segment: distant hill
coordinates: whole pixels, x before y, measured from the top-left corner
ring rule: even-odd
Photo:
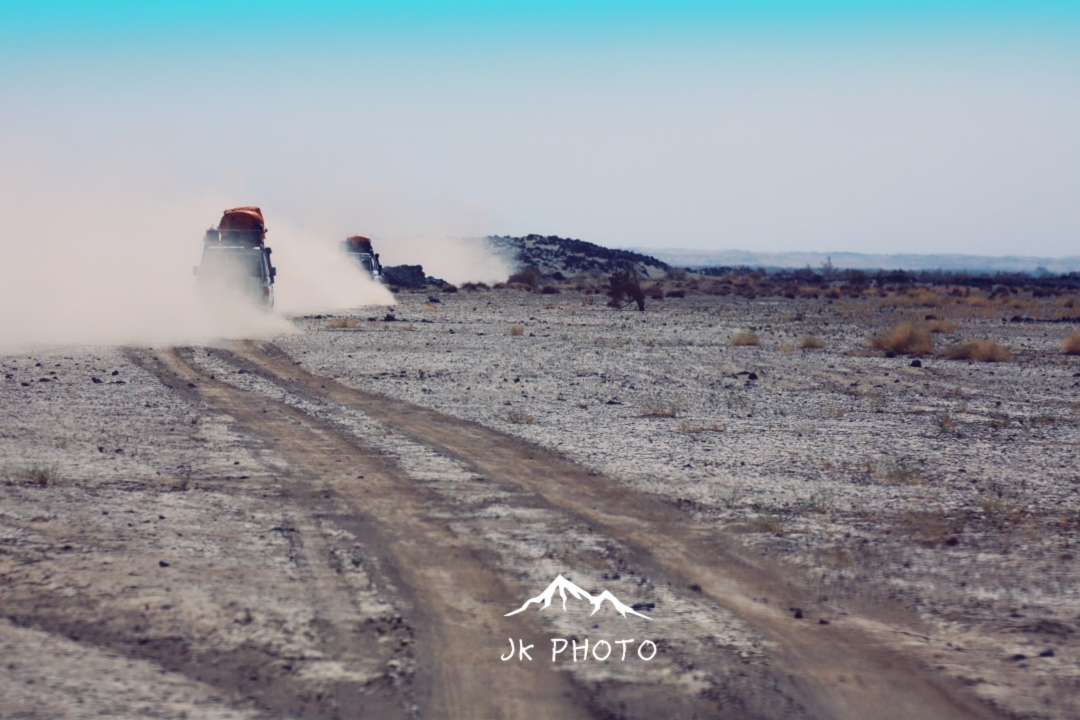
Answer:
[[[920,255],[916,254],[868,254],[848,252],[818,252],[762,253],[738,250],[706,251],[672,249],[662,250],[634,248],[635,252],[647,253],[671,266],[693,268],[716,267],[759,267],[769,269],[796,269],[810,267],[817,269],[829,261],[838,269],[881,270],[938,270],[973,273],[1022,272],[1034,274],[1047,273],[1059,274],[1080,271],[1080,256],[1052,258],[1021,256],[982,256],[951,254]]]
[[[605,273],[633,267],[638,273],[647,277],[660,277],[670,268],[668,264],[652,256],[629,250],[612,249],[584,241],[553,236],[529,235],[524,237],[494,236],[486,238],[494,250],[519,269],[529,266],[535,267],[545,274],[560,272],[568,276],[596,269]]]

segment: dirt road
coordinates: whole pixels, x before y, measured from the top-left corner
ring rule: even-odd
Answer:
[[[363,536],[375,544],[394,573],[409,623],[416,631],[417,675],[413,686],[420,715],[427,717],[571,717],[588,716],[675,717],[974,718],[997,716],[987,705],[970,697],[961,686],[928,670],[919,646],[922,633],[917,621],[897,608],[859,598],[831,602],[813,595],[810,585],[741,552],[717,528],[697,525],[678,509],[655,498],[629,490],[551,454],[491,430],[403,402],[360,391],[305,371],[274,347],[246,343],[213,355],[238,375],[261,382],[261,393],[221,381],[186,350],[159,352],[142,362],[165,382],[181,386],[218,411],[230,414],[244,431],[270,440],[304,474],[323,478],[365,518]],[[467,512],[458,518],[446,492],[418,480],[332,418],[338,412],[355,412],[377,421],[406,441],[450,459],[484,479],[485,493],[499,493],[501,504],[546,512],[566,527],[586,527],[592,538],[613,547],[619,563],[702,613],[731,616],[762,638],[768,659],[747,666],[724,652],[697,654],[696,665],[676,657],[667,674],[645,674],[628,681],[555,671],[546,663],[501,663],[506,638],[522,634],[521,618],[506,619],[503,614],[540,589],[506,573],[490,537],[468,527]],[[678,657],[679,633],[708,632],[709,617],[673,629],[670,643]],[[688,666],[702,684],[693,689],[671,677]],[[289,397],[286,401],[268,397],[270,387]]]

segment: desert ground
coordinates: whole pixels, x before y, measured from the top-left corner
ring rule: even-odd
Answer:
[[[0,717],[337,718],[1080,718],[1080,356],[1064,354],[1061,343],[1077,329],[1075,299],[970,290],[792,293],[793,297],[687,291],[618,310],[586,280],[541,292],[518,286],[398,293],[398,304],[294,319],[296,332],[267,339],[218,341],[186,347],[62,347],[4,355],[0,399]],[[506,617],[561,575],[595,596],[606,589],[644,617],[553,606]],[[552,657],[552,638],[612,644],[633,638],[628,655]],[[506,656],[510,639],[535,644],[530,660]],[[647,639],[657,652],[647,661],[634,650]]]

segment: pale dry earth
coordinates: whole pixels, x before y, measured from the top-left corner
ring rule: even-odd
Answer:
[[[267,343],[176,349],[81,348],[5,357],[0,436],[0,618],[2,716],[319,717],[824,717],[1077,717],[1080,676],[1077,543],[1080,478],[1076,469],[1076,361],[1057,352],[1068,325],[1007,323],[987,312],[965,314],[953,338],[992,337],[1017,350],[1012,362],[988,364],[867,356],[866,337],[904,316],[866,301],[756,300],[698,297],[650,303],[647,313],[613,310],[587,296],[489,292],[400,296],[394,322],[382,322],[386,308],[355,310],[356,328],[328,328],[328,318],[297,320],[304,332]],[[520,621],[502,616],[542,590],[560,572],[593,593],[606,588],[653,620],[545,611]],[[660,649],[653,661],[549,662],[550,638],[653,638]],[[498,660],[514,631],[536,643],[533,663]],[[790,352],[785,346],[810,333],[825,340],[825,350]],[[731,347],[733,332],[755,329],[760,347]],[[439,411],[429,415],[378,395]]]

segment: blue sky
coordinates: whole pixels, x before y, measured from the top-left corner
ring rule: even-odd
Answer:
[[[1080,3],[393,3],[0,3],[0,210],[7,220],[0,243],[41,232],[42,213],[74,213],[89,232],[127,233],[123,219],[143,212],[198,235],[224,205],[258,203],[284,226],[331,238],[361,232],[379,237],[540,233],[572,236],[614,246],[1080,255]]]

